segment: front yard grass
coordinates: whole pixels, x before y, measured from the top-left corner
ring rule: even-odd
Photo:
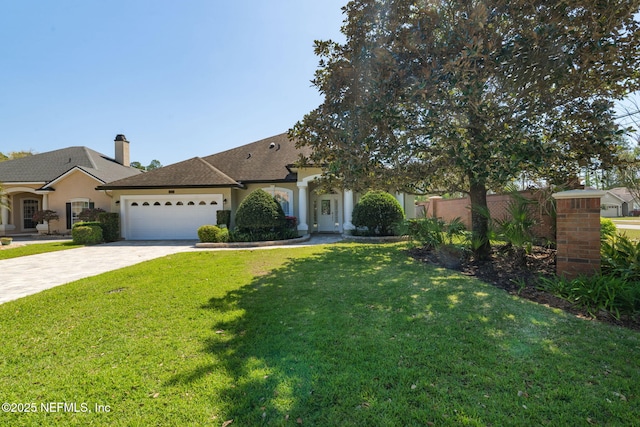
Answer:
[[[45,253],[82,247],[83,245],[76,244],[71,241],[57,241],[59,242],[41,243],[29,244],[12,248],[8,248],[0,250],[0,260]]]
[[[45,291],[39,294],[0,305],[0,394],[3,402],[34,406],[36,413],[0,412],[1,426],[88,425],[144,426],[150,425],[213,426],[297,425],[310,426],[447,426],[634,425],[640,418],[640,333],[574,317],[563,312],[510,296],[505,292],[459,273],[423,265],[408,257],[400,245],[338,245],[267,250],[203,252],[177,254]]]
[[[626,236],[631,239],[635,240],[639,240],[640,238],[640,230],[636,229],[628,229],[620,228],[620,226],[617,230],[617,234],[625,235]]]

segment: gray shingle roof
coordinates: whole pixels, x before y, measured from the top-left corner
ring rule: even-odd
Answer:
[[[179,187],[205,187],[228,186],[236,186],[237,182],[212,166],[200,158],[196,157],[194,158],[160,168],[155,170],[131,177],[116,181],[100,187],[101,188],[156,188]]]
[[[633,201],[634,197],[632,193],[625,187],[618,187],[608,190],[606,190],[620,198],[625,202],[629,202]]]
[[[208,187],[218,187],[237,186],[250,182],[275,182],[296,181],[297,176],[286,167],[296,162],[302,153],[308,154],[307,150],[296,149],[294,142],[290,140],[286,134],[282,134],[202,158],[197,157],[161,168],[136,176],[112,182],[99,187],[103,189],[128,188]]]
[[[0,162],[0,182],[7,184],[14,182],[48,183],[63,175],[75,167],[79,168],[103,182],[108,182],[125,177],[139,174],[141,172],[134,168],[122,166],[113,159],[86,147],[76,146],[33,155],[18,159]]]
[[[207,162],[240,182],[284,181],[297,180],[286,167],[298,161],[301,153],[308,154],[307,150],[296,149],[294,141],[290,140],[286,133],[271,137],[203,158]]]

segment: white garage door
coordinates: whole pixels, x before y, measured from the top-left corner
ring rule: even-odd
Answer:
[[[178,195],[156,196],[137,196],[121,197],[121,211],[123,238],[133,240],[198,239],[197,230],[200,226],[208,224],[216,224],[216,211],[223,209],[223,196],[219,194],[213,195]]]
[[[601,216],[604,217],[616,217],[620,216],[620,210],[621,206],[613,205],[601,205]]]

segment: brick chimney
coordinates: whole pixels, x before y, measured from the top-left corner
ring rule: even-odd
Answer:
[[[114,140],[115,144],[115,160],[120,164],[126,167],[130,167],[130,153],[129,142],[123,134],[118,134]]]

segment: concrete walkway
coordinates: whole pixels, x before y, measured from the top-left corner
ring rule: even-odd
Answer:
[[[4,260],[0,260],[0,304],[42,291],[57,286],[84,278],[93,276],[171,254],[190,251],[235,250],[263,250],[277,248],[296,247],[340,242],[342,236],[334,235],[319,235],[311,238],[308,242],[290,246],[236,249],[229,248],[219,249],[201,249],[195,247],[195,241],[123,241],[22,257]],[[32,241],[22,240],[15,243],[42,243],[42,241]]]

